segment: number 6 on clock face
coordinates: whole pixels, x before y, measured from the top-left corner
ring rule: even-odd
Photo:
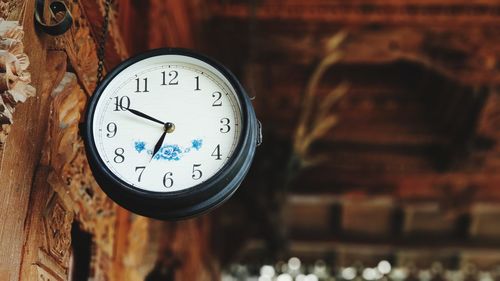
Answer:
[[[234,76],[217,63],[205,57],[180,49],[160,49],[133,58],[112,71],[98,88],[88,106],[84,136],[89,162],[98,182],[111,198],[132,211],[158,218],[185,217],[194,215],[214,207],[231,195],[241,182],[251,163],[259,135],[260,128],[249,99]],[[157,207],[172,202],[176,207]]]

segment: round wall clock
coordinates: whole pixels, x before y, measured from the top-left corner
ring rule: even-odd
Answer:
[[[125,208],[138,214],[161,219],[176,219],[194,216],[212,209],[230,197],[241,183],[249,169],[257,146],[260,141],[260,126],[248,97],[235,76],[218,63],[206,57],[187,50],[167,48],[150,51],[127,60],[110,72],[96,89],[88,104],[83,135],[89,163],[96,180],[109,197]]]

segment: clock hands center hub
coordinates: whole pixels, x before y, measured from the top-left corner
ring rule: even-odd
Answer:
[[[170,122],[166,122],[164,125],[164,131],[167,133],[173,133],[175,130],[175,126],[174,124]]]

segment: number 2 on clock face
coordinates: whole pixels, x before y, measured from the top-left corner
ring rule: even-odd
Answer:
[[[130,66],[120,73],[105,89],[101,95],[97,104],[93,124],[93,136],[98,153],[108,169],[122,180],[138,189],[156,192],[169,192],[187,189],[211,178],[224,166],[233,153],[240,137],[242,113],[241,108],[234,90],[228,81],[218,75],[213,67],[196,65],[187,60],[178,59],[170,61],[161,56],[149,58],[147,63],[139,62]]]

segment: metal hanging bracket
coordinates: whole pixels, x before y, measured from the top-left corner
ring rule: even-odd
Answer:
[[[57,36],[65,33],[72,26],[73,20],[72,16],[68,8],[64,2],[60,1],[55,1],[49,4],[52,19],[56,19],[56,14],[60,13],[64,14],[63,18],[59,20],[53,24],[48,24],[44,22],[44,16],[45,0],[36,0],[35,15],[35,22],[38,28],[45,33],[53,36]]]

